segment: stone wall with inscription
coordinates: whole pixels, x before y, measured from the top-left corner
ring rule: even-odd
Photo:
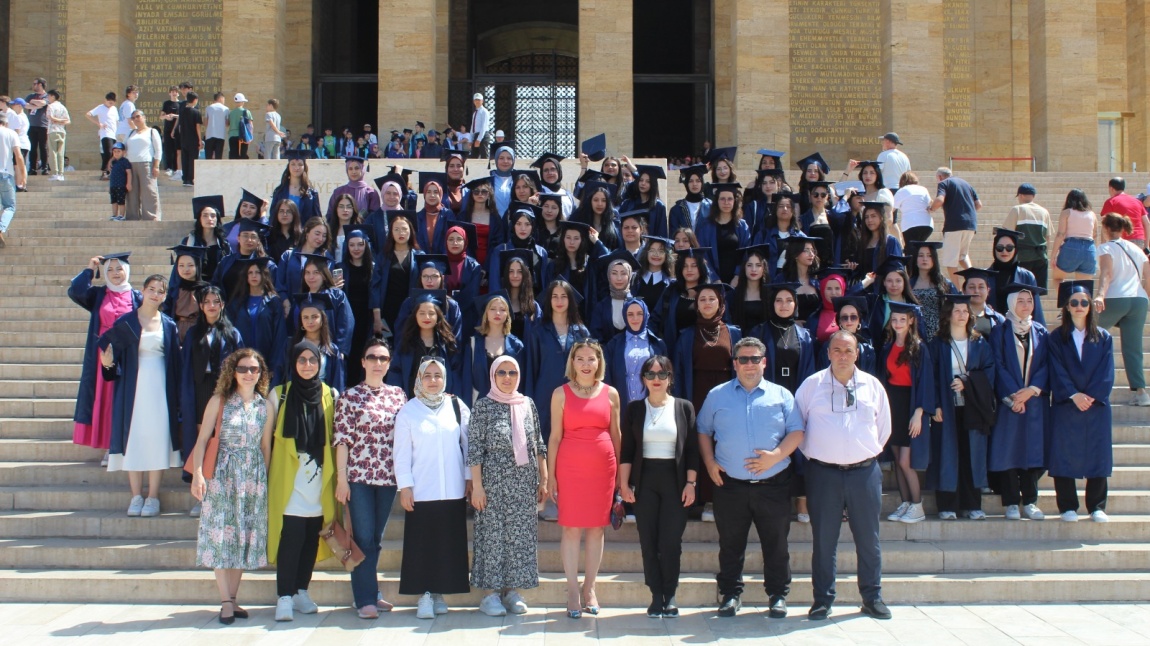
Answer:
[[[135,14],[135,83],[142,87],[137,107],[152,116],[152,122],[156,123],[164,101],[168,99],[168,87],[189,80],[199,91],[202,108],[211,102],[211,95],[221,86],[222,51],[222,0],[181,0],[178,4],[167,0],[137,0]]]
[[[882,70],[883,18],[878,0],[809,0],[791,2],[789,11],[791,146],[794,161],[816,150],[820,151],[833,168],[845,168],[848,158],[868,159],[877,154],[883,123],[883,75]]]

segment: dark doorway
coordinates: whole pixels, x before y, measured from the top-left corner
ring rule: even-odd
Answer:
[[[322,134],[324,127],[331,127],[337,139],[345,126],[358,135],[365,123],[371,123],[377,135],[382,125],[374,123],[378,117],[378,46],[379,0],[341,0],[337,2],[314,0],[313,51],[313,117],[317,132]]]

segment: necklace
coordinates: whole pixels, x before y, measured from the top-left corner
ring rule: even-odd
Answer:
[[[646,403],[649,416],[651,420],[648,426],[648,430],[653,428],[657,425],[664,413],[667,407],[666,402],[661,406],[654,406],[648,398]]]
[[[590,395],[595,388],[595,384],[588,386],[584,386],[573,380],[571,383],[572,388],[577,392],[581,393],[584,395]]]

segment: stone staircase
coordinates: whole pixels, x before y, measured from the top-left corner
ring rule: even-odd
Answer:
[[[5,277],[0,286],[0,601],[199,603],[216,598],[212,572],[194,567],[197,520],[185,515],[193,501],[174,470],[165,476],[160,518],[126,518],[127,478],[98,467],[100,452],[71,444],[72,416],[88,315],[66,298],[67,284],[94,254],[133,249],[133,279],[138,286],[149,273],[169,273],[168,247],[189,230],[191,191],[162,178],[163,223],[108,223],[106,185],[84,174],[72,174],[64,184],[31,177],[30,193],[19,195],[19,208],[6,248],[0,251]],[[1119,368],[1114,405],[1115,474],[1110,483],[1111,523],[1005,521],[996,496],[983,499],[990,518],[984,522],[928,520],[915,525],[882,522],[885,597],[893,603],[1121,601],[1150,598],[1150,578],[1145,575],[1150,545],[1150,410],[1126,407],[1125,375]],[[989,227],[1006,213],[1018,183],[1030,180],[1055,216],[1069,187],[1083,186],[1100,208],[1107,176],[1099,174],[960,174],[975,184],[986,206],[974,260],[979,267],[989,264]],[[647,602],[635,526],[609,531],[599,597],[607,604],[640,607]],[[680,603],[710,605],[714,597],[718,539],[713,525],[691,521],[685,537]],[[564,599],[557,525],[540,524],[541,589],[528,595],[533,603],[559,605]],[[386,533],[380,562],[386,596],[402,603],[414,602],[397,595],[404,515],[397,505]],[[794,523],[791,534],[794,604],[810,601],[810,526]],[[317,572],[311,593],[322,604],[345,605],[351,601],[347,574],[325,562]],[[849,529],[844,526],[839,558],[842,602],[855,602],[855,559]],[[274,571],[248,574],[245,597],[270,602],[274,599]],[[1051,479],[1043,478],[1039,504],[1052,517],[1056,509]],[[746,572],[753,583],[762,560],[754,543],[747,552]],[[747,601],[764,601],[760,586],[749,584]],[[897,493],[889,488],[883,503],[887,512],[898,504]],[[477,592],[452,604],[478,603]],[[1048,320],[1053,320],[1053,298],[1045,298]],[[926,507],[934,512],[933,495],[925,494]],[[1140,176],[1131,186],[1145,186],[1146,176]]]

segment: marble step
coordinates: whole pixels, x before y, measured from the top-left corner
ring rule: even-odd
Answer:
[[[0,380],[0,393],[13,398],[74,398],[78,390],[79,380],[28,380]]]
[[[26,363],[13,362],[5,356],[8,362],[0,363],[0,379],[68,379],[79,380],[82,368],[79,364],[82,359],[82,350],[76,358],[68,357],[68,363]]]
[[[0,418],[0,438],[11,439],[56,440],[71,440],[73,432],[74,423],[71,414],[65,417],[53,418],[48,417],[26,418]]]

